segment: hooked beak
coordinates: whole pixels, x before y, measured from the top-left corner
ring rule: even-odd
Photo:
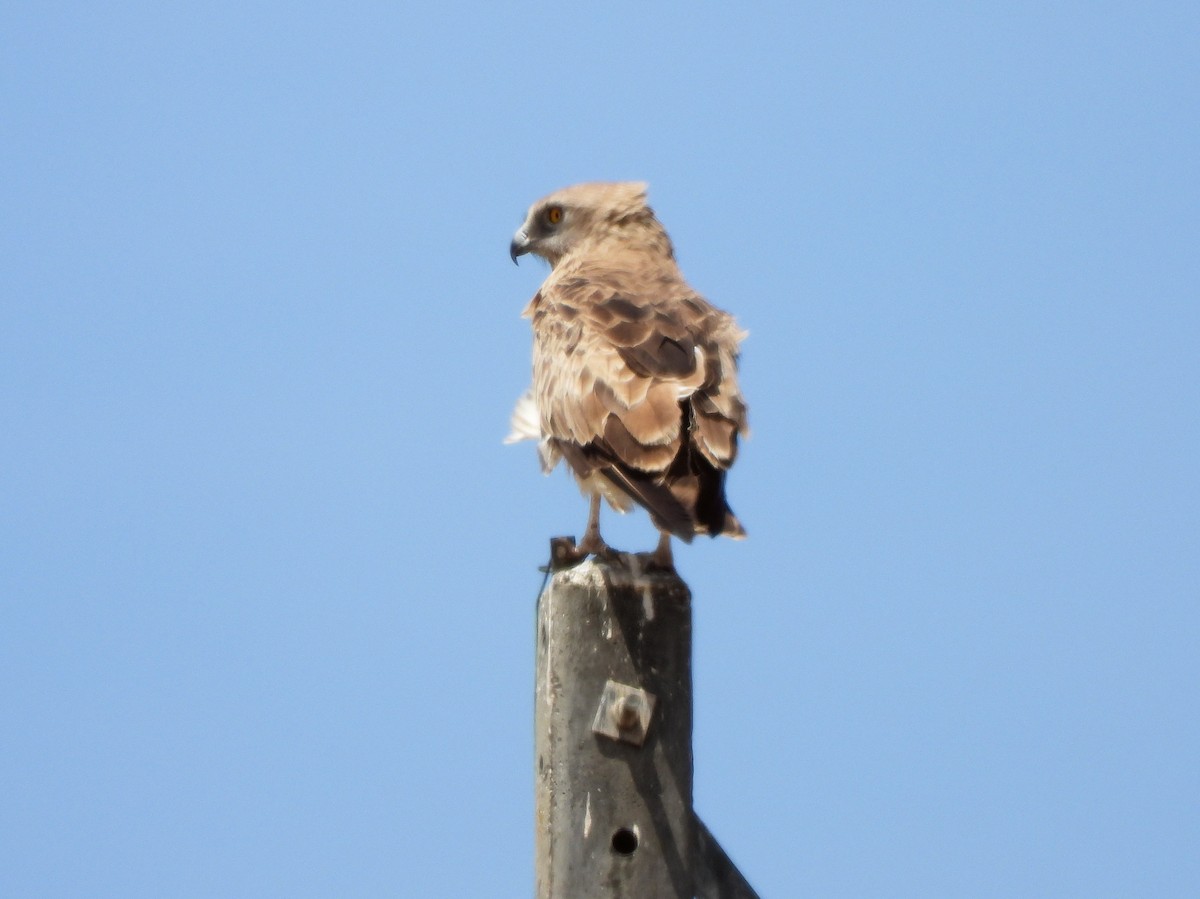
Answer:
[[[510,257],[516,265],[519,256],[526,254],[530,251],[530,241],[524,230],[518,230],[514,236],[510,244]]]

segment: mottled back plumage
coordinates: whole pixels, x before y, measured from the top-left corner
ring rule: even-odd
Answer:
[[[513,258],[528,251],[547,258],[553,269],[525,310],[534,331],[533,385],[513,417],[514,437],[538,438],[543,466],[548,471],[563,457],[587,493],[604,495],[619,510],[629,509],[631,499],[647,509],[657,527],[688,541],[697,533],[741,537],[745,532],[724,499],[725,473],[736,457],[738,436],[746,432],[746,407],[736,381],[738,346],[744,334],[730,315],[714,307],[688,285],[676,265],[671,240],[646,203],[643,183],[594,183],[573,186],[535,203],[512,243]]]

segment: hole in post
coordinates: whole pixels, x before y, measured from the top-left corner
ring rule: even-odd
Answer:
[[[630,856],[637,850],[639,841],[636,828],[626,828],[622,827],[614,832],[611,841],[612,848],[615,853],[624,856]]]

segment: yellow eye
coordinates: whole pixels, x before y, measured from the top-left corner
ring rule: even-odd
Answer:
[[[559,206],[552,206],[547,209],[545,214],[548,222],[552,224],[557,224],[562,220],[563,214],[563,209]]]

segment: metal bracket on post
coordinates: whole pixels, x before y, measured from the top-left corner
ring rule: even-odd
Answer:
[[[592,731],[616,741],[622,741],[641,748],[646,739],[656,700],[654,695],[644,690],[617,682],[610,679],[606,683],[592,725]]]
[[[559,536],[550,539],[551,558],[545,570],[549,572],[557,572],[571,567],[581,561],[582,557],[577,553],[575,537],[565,536]]]
[[[758,895],[722,848],[704,823],[696,816],[695,821],[697,843],[694,864],[696,899],[759,899]]]

